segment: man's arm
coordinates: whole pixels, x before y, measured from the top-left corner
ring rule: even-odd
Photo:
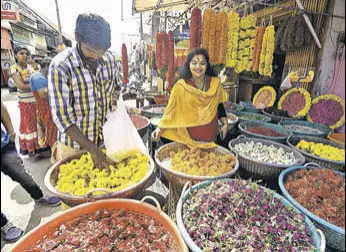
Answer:
[[[1,121],[7,131],[11,136],[11,141],[14,141],[16,135],[14,130],[12,122],[7,109],[5,105],[1,101]]]

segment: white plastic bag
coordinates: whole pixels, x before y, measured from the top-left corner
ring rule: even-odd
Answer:
[[[290,74],[288,74],[286,78],[284,80],[280,87],[281,90],[284,91],[288,90],[292,88],[292,85],[290,79]]]
[[[147,155],[149,155],[148,151],[141,138],[137,130],[127,112],[125,104],[121,95],[118,102],[118,106],[116,110],[107,115],[107,121],[103,127],[104,142],[106,149],[106,154],[111,160],[115,162],[119,162],[137,152]]]

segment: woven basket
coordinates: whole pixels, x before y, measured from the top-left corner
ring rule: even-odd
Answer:
[[[256,113],[260,114],[262,113],[262,109],[259,109],[255,107],[252,103],[253,102],[242,102],[242,100],[239,104],[243,107],[244,107],[244,111],[247,112],[252,113]]]
[[[238,125],[239,130],[241,134],[246,136],[247,137],[258,138],[272,141],[280,143],[286,143],[286,141],[290,134],[288,130],[281,126],[269,123],[253,122],[243,122]],[[246,130],[252,127],[256,127],[257,126],[262,127],[274,130],[275,131],[284,135],[283,137],[271,137],[257,134],[249,132],[250,131]]]
[[[253,178],[258,179],[269,179],[278,178],[282,171],[288,168],[293,165],[286,166],[270,164],[253,160],[243,155],[239,154],[239,159],[240,167],[249,173]],[[265,145],[273,145],[278,148],[282,148],[286,151],[293,152],[298,162],[296,165],[301,165],[305,164],[305,157],[298,151],[291,148],[287,146],[276,142],[265,140],[258,139],[254,138],[247,138],[243,136],[233,140],[229,144],[229,148],[235,152],[234,146],[238,144],[243,143],[250,142],[252,141],[256,143],[260,142]]]
[[[288,145],[303,154],[306,158],[307,162],[315,163],[321,166],[321,167],[330,168],[335,170],[344,172],[345,170],[345,162],[339,162],[321,158],[313,155],[307,152],[301,150],[296,147],[296,146],[301,140],[305,140],[311,142],[320,143],[333,146],[341,149],[345,149],[345,146],[332,141],[320,138],[304,136],[290,136],[287,141]]]
[[[304,118],[297,118],[287,117],[275,115],[273,113],[275,109],[276,108],[272,107],[270,108],[266,108],[262,110],[262,113],[266,116],[271,118],[272,122],[277,124],[278,123],[284,120],[301,120]]]
[[[60,165],[67,163],[75,159],[79,159],[83,155],[87,153],[87,151],[80,151],[55,163],[47,172],[45,176],[44,181],[46,188],[53,194],[61,199],[66,205],[70,206],[74,206],[88,202],[97,200],[113,198],[130,198],[135,196],[146,188],[149,182],[155,174],[155,165],[154,161],[150,158],[150,170],[144,179],[138,183],[130,187],[120,191],[116,192],[110,192],[105,189],[97,189],[93,190],[85,196],[78,196],[60,192],[55,188],[58,180],[59,170]],[[97,191],[102,191],[108,193],[101,195],[95,196],[91,196],[93,192]]]
[[[332,224],[325,221],[314,214],[308,210],[295,200],[291,195],[286,189],[285,184],[289,176],[299,170],[304,169],[322,169],[320,168],[305,166],[297,166],[286,170],[280,175],[279,180],[279,185],[282,192],[285,197],[296,207],[313,221],[317,227],[323,231],[326,237],[328,246],[341,251],[345,251],[345,230]],[[341,176],[345,177],[345,174],[340,172],[335,171],[335,173]]]
[[[184,204],[188,199],[191,195],[193,191],[201,189],[206,187],[210,185],[213,181],[207,181],[198,184],[194,186],[188,190],[183,192],[178,204],[176,213],[176,217],[179,230],[183,238],[188,246],[192,252],[203,252],[200,248],[196,246],[186,229],[183,220],[183,208]],[[319,248],[314,251],[316,252],[325,251],[325,238],[323,232],[317,229],[308,217],[305,217],[305,222],[311,231],[312,235],[312,240],[313,238],[315,248]],[[302,213],[282,196],[274,192],[275,197],[279,199],[286,206],[290,208],[291,207],[298,213]],[[263,189],[268,190],[267,187]],[[226,178],[225,181],[229,181]]]
[[[345,145],[345,133],[331,133],[328,137],[328,139],[338,143],[339,144]]]
[[[255,113],[243,112],[236,112],[235,114],[237,117],[238,115],[239,123],[246,122],[265,122],[269,123],[271,122],[271,118],[264,115],[259,114]],[[248,116],[246,115],[254,117],[256,119],[251,120],[251,119],[242,118],[241,116]]]
[[[150,112],[151,109],[156,108],[162,108],[162,109],[166,107],[165,105],[149,105],[151,106],[146,106],[141,108],[141,114],[146,117],[150,119],[154,117],[159,117],[163,115],[163,112],[157,113]]]
[[[311,136],[316,137],[325,138],[330,134],[331,130],[330,128],[324,125],[312,123],[306,121],[294,120],[290,120],[286,121],[282,121],[278,124],[282,126],[299,125],[304,126],[321,131],[321,133],[307,133],[296,131],[289,131],[293,134],[291,135],[304,136]]]
[[[155,152],[155,159],[156,163],[161,170],[164,175],[170,183],[174,184],[176,187],[181,188],[188,182],[190,182],[193,184],[200,183],[198,182],[209,180],[214,180],[224,178],[229,178],[234,175],[237,171],[239,167],[238,158],[237,159],[236,164],[232,171],[226,174],[218,176],[196,176],[190,175],[175,171],[168,167],[162,162],[165,160],[170,159],[170,152],[176,152],[180,149],[184,150],[189,148],[183,144],[175,143],[170,143],[163,146]],[[214,149],[207,150],[205,151],[213,152],[219,156],[223,155],[228,154],[236,156],[232,152],[220,146]]]
[[[143,217],[148,216],[154,219],[159,224],[163,226],[172,237],[177,245],[180,252],[189,252],[188,248],[180,234],[176,225],[162,210],[157,200],[150,196],[146,196],[141,201],[125,199],[111,199],[94,202],[81,205],[68,210],[51,220],[43,223],[24,236],[11,250],[13,252],[21,252],[29,250],[30,247],[34,245],[46,235],[48,236],[53,235],[57,228],[66,223],[81,216],[92,214],[99,210],[106,209],[112,210],[113,209],[122,209],[143,215]],[[150,199],[156,203],[157,208],[142,201]]]

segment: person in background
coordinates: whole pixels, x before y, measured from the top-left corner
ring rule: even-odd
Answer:
[[[210,65],[208,52],[204,49],[195,49],[189,54],[180,74],[180,78],[174,86],[171,93],[169,101],[159,126],[153,134],[154,140],[159,140],[162,135],[164,144],[171,141],[182,143],[194,148],[210,148],[215,147],[218,131],[218,119],[222,121],[223,125],[221,129],[222,138],[226,137],[228,130],[228,121],[223,103],[227,101],[227,95],[222,87],[219,79],[217,78]]]
[[[36,99],[37,116],[38,128],[38,136],[41,147],[47,150],[51,149],[57,141],[57,129],[53,121],[51,114],[51,110],[48,98],[48,72],[49,66],[51,62],[51,58],[47,57],[39,62],[41,69],[37,72],[31,75],[30,81],[31,89]]]
[[[49,206],[58,206],[61,202],[60,198],[54,197],[44,196],[42,191],[32,177],[26,170],[23,165],[22,161],[19,157],[16,149],[15,142],[16,134],[6,106],[1,102],[1,170],[4,174],[8,176],[13,180],[19,183],[30,195],[34,199],[36,204],[41,204]],[[13,225],[1,210],[1,235],[4,240],[8,242],[14,242],[20,238],[23,234],[23,230]]]
[[[10,75],[14,82],[18,90],[18,96],[20,112],[20,127],[19,131],[20,153],[23,155],[28,155],[32,156],[41,151],[38,141],[37,129],[36,110],[36,101],[34,96],[31,91],[30,82],[30,76],[35,72],[35,68],[37,68],[36,63],[29,59],[30,53],[28,49],[21,47],[16,47],[14,51],[16,57],[17,63],[12,66],[10,71]],[[34,64],[35,66],[30,65]]]
[[[54,121],[58,129],[57,150],[56,160],[59,160],[81,149],[89,151],[96,167],[108,170],[110,162],[108,161],[106,156],[99,147],[103,141],[102,129],[105,122],[107,113],[112,109],[113,98],[116,88],[116,70],[115,58],[108,50],[111,45],[111,36],[110,25],[100,16],[93,14],[82,14],[78,16],[76,23],[75,36],[78,45],[67,49],[60,53],[53,59],[49,69],[48,78],[48,92],[52,115]]]

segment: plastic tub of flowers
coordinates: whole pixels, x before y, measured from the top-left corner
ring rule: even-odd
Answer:
[[[149,170],[145,177],[138,183],[129,185],[127,188],[115,192],[108,189],[100,188],[96,188],[89,191],[83,196],[74,195],[66,193],[61,192],[56,188],[59,178],[60,166],[72,162],[70,161],[81,159],[82,155],[87,154],[87,151],[80,151],[63,159],[54,164],[47,172],[44,179],[44,183],[47,189],[53,194],[58,197],[67,205],[72,207],[81,204],[93,201],[112,198],[129,198],[134,197],[145,189],[153,178],[155,169],[155,165],[154,161],[150,158]],[[94,195],[95,193],[99,193],[101,192],[104,194],[98,195]]]
[[[167,105],[150,105],[141,108],[141,114],[146,117],[150,119],[154,117],[162,117],[164,113],[166,106]]]
[[[215,180],[225,178],[229,178],[233,176],[238,171],[239,167],[239,163],[237,155],[227,149],[220,146],[216,148],[212,149],[202,150],[208,153],[215,153],[216,156],[220,156],[231,155],[235,160],[235,164],[233,168],[227,173],[216,176],[202,176],[192,175],[178,171],[172,169],[171,159],[171,153],[178,153],[179,151],[188,150],[189,148],[185,145],[178,143],[170,143],[163,146],[155,152],[155,159],[156,163],[168,181],[177,187],[181,189],[188,182],[194,184],[198,183],[202,181],[211,180]]]
[[[261,122],[265,122],[269,123],[271,122],[271,118],[261,114],[245,112],[236,112],[235,114],[238,118],[239,119],[239,123],[244,122],[252,121]]]
[[[306,215],[314,222],[317,227],[323,231],[326,237],[327,243],[328,246],[341,251],[345,251],[345,229],[338,226],[329,222],[322,218],[316,215],[305,207],[303,205],[307,206],[307,202],[303,203],[304,199],[300,199],[301,203],[298,202],[297,199],[292,196],[286,186],[287,180],[296,173],[302,171],[315,171],[322,170],[326,171],[329,169],[323,169],[318,165],[310,163],[303,166],[298,166],[290,168],[286,170],[280,175],[279,180],[279,185],[283,195],[297,208]],[[345,174],[337,171],[333,171],[335,175],[345,178]],[[300,183],[296,186],[299,187],[299,194],[301,198],[304,194],[300,193],[300,190],[305,190]],[[314,207],[313,211],[318,211],[322,214],[324,212]],[[326,177],[323,173],[321,179],[325,181]],[[298,174],[299,178],[306,180],[302,176],[302,174]],[[340,210],[339,215],[345,215]],[[314,177],[312,183],[316,183]],[[332,216],[327,216],[333,219],[335,218]],[[310,187],[308,183],[309,188],[314,188],[314,186]],[[312,173],[316,176],[316,172]],[[326,202],[330,206],[330,202]],[[324,200],[330,200],[329,198]],[[317,203],[320,205],[322,203]]]
[[[322,167],[326,167],[331,168],[335,170],[344,172],[345,170],[345,161],[337,161],[325,158],[322,158],[307,151],[302,150],[297,147],[298,144],[302,141],[312,142],[316,144],[321,144],[334,147],[343,150],[345,150],[345,146],[329,140],[316,137],[300,136],[290,136],[287,140],[288,145],[298,151],[306,157],[307,162],[315,163],[321,166]],[[316,148],[320,148],[320,145],[319,147]]]
[[[43,223],[24,236],[11,250],[13,252],[36,251],[123,251],[140,251],[140,247],[147,251],[156,251],[189,252],[188,248],[185,243],[176,225],[162,210],[157,200],[150,196],[146,196],[141,201],[126,199],[111,199],[88,203],[69,209],[51,220]],[[155,202],[156,207],[144,202],[149,199]],[[162,239],[166,242],[152,242],[157,237]],[[141,242],[148,243],[144,246]],[[39,249],[32,249],[34,246]],[[69,230],[74,230],[74,234]],[[126,246],[125,242],[130,242]],[[96,230],[92,229],[97,226]],[[133,226],[136,226],[135,231]],[[84,250],[83,247],[88,247]]]
[[[256,113],[260,114],[262,113],[262,109],[258,108],[255,107],[252,102],[246,102],[242,101],[238,103],[243,107],[244,107],[244,111],[247,112],[252,113]]]
[[[260,179],[273,178],[278,178],[281,172],[286,169],[295,165],[301,165],[305,164],[305,158],[299,151],[282,144],[276,142],[255,138],[248,138],[244,136],[240,136],[236,139],[230,141],[229,146],[230,149],[238,154],[240,168],[244,170],[252,176],[252,178]]]
[[[234,179],[222,179],[224,180],[202,182],[187,190],[185,186],[177,207],[176,215],[178,227],[187,245],[192,252],[213,251],[263,251],[264,247],[268,251],[325,251],[326,244],[323,232],[317,229],[308,217],[303,214],[287,200],[275,192],[249,181]]]
[[[314,137],[327,138],[331,131],[331,129],[327,126],[321,124],[311,123],[306,121],[294,120],[289,120],[285,121],[282,121],[278,124],[284,127],[292,133],[292,135],[305,136],[310,136]]]
[[[130,117],[140,136],[143,137],[146,133],[148,129],[150,124],[150,120],[147,118],[143,116],[135,115],[130,115]]]
[[[272,122],[277,124],[278,123],[284,120],[288,121],[289,120],[301,120],[305,119],[303,117],[299,118],[294,118],[289,116],[287,111],[283,110],[279,110],[278,108],[274,107],[270,107],[262,110],[262,113],[266,116],[270,117]]]
[[[286,143],[287,138],[290,136],[290,132],[285,128],[281,126],[275,124],[258,122],[243,122],[238,125],[238,126],[240,133],[248,137],[257,138],[268,140],[280,143]]]

